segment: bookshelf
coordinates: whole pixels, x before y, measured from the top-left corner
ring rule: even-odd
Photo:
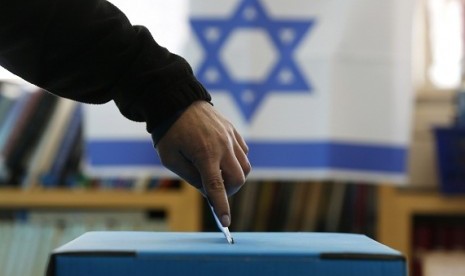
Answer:
[[[378,223],[377,238],[380,242],[398,250],[404,253],[410,261],[412,258],[413,250],[412,246],[413,242],[412,232],[414,215],[465,215],[465,195],[455,196],[445,196],[436,191],[431,190],[425,191],[420,191],[413,189],[405,189],[382,185],[378,190]]]
[[[201,196],[195,189],[184,182],[180,187],[171,189],[164,186],[154,189],[148,188],[142,192],[138,189],[110,185],[114,189],[86,189],[82,187],[81,170],[81,161],[83,157],[83,138],[84,126],[82,106],[76,102],[55,96],[39,88],[25,88],[20,84],[0,81],[0,160],[0,210],[30,210],[43,209],[58,210],[62,209],[79,210],[151,210],[162,211],[166,214],[167,226],[170,231],[199,231],[201,227]],[[68,188],[60,188],[59,183],[63,183]],[[4,185],[7,183],[16,185]]]
[[[40,208],[81,209],[141,209],[160,210],[166,212],[168,226],[171,231],[201,231],[201,223],[202,205],[200,193],[186,183],[183,183],[179,189],[163,189],[151,191],[135,192],[124,190],[62,189],[50,189],[36,188],[32,189],[0,188],[0,209],[31,209]]]

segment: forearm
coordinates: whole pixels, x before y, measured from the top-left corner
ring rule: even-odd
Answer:
[[[132,26],[122,12],[108,2],[100,0],[21,0],[11,1],[0,0],[0,64],[17,75],[55,94],[82,102],[91,103],[102,103],[114,100],[123,114],[130,119],[147,122],[149,131],[163,121],[196,100],[209,100],[209,95],[195,79],[189,66],[185,60],[160,46],[153,40],[147,29],[139,26]]]

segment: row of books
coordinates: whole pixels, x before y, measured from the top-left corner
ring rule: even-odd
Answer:
[[[123,177],[116,176],[112,177],[105,177],[101,178],[97,177],[91,177],[81,172],[77,172],[67,176],[64,180],[52,182],[44,182],[42,179],[41,185],[47,187],[53,186],[54,187],[61,187],[73,189],[88,189],[97,190],[101,189],[124,190],[134,192],[142,192],[157,189],[157,190],[166,189],[178,189],[181,185],[181,180],[174,178],[159,178],[150,176],[130,177],[125,176]]]
[[[414,217],[412,236],[413,236],[411,270],[413,276],[436,275],[465,275],[465,215],[447,215],[437,214],[435,215],[418,215]],[[456,274],[453,273],[437,274],[431,272],[440,270],[447,271],[452,271],[457,269],[463,272]],[[454,260],[461,260],[457,261],[451,262]]]
[[[39,180],[46,182],[59,182],[68,174],[76,172],[78,168],[82,152],[82,110],[80,105],[73,101],[60,98],[40,89],[29,90],[18,84],[1,82],[0,87],[0,184],[5,185],[20,185],[25,188],[37,185]]]
[[[232,217],[232,223],[230,229],[234,231],[310,231],[360,233],[374,237],[376,212],[376,186],[369,184],[322,182],[297,182],[275,181],[258,181],[246,183],[237,194],[230,198],[230,202]],[[207,209],[205,210],[205,227],[207,231],[215,228]]]
[[[168,227],[165,219],[160,217],[149,217],[147,213],[136,211],[131,211],[81,212],[63,211],[59,212],[41,211],[32,211],[19,215],[15,221],[0,221],[0,275],[10,276],[17,275],[29,276],[44,275],[49,255],[54,249],[74,239],[88,231],[167,231]]]
[[[151,176],[142,176],[138,178],[119,177],[93,178],[85,175],[81,167],[84,156],[83,125],[83,106],[77,102],[58,97],[41,89],[26,87],[14,83],[0,82],[0,186],[11,186],[27,188],[38,186],[49,188],[51,187],[82,188],[124,189],[140,191],[162,187],[179,187],[179,181],[171,179],[158,179]]]

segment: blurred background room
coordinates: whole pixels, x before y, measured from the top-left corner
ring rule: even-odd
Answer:
[[[465,275],[465,71],[464,50],[465,2],[461,0],[199,0],[109,0],[125,13],[133,24],[146,26],[159,44],[184,57],[190,62],[197,77],[212,94],[215,106],[233,123],[248,142],[253,170],[243,188],[229,199],[232,215],[231,231],[305,231],[355,233],[364,234],[403,253],[408,259],[410,276]],[[50,251],[88,231],[218,231],[206,201],[195,189],[162,167],[144,124],[129,121],[121,115],[113,102],[90,106],[57,97],[0,68],[0,276],[43,275]]]

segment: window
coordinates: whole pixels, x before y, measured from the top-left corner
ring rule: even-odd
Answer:
[[[461,0],[419,0],[417,5],[413,33],[414,81],[417,87],[426,88],[429,90],[447,90],[456,89],[459,85],[461,81],[463,52],[463,4]]]

